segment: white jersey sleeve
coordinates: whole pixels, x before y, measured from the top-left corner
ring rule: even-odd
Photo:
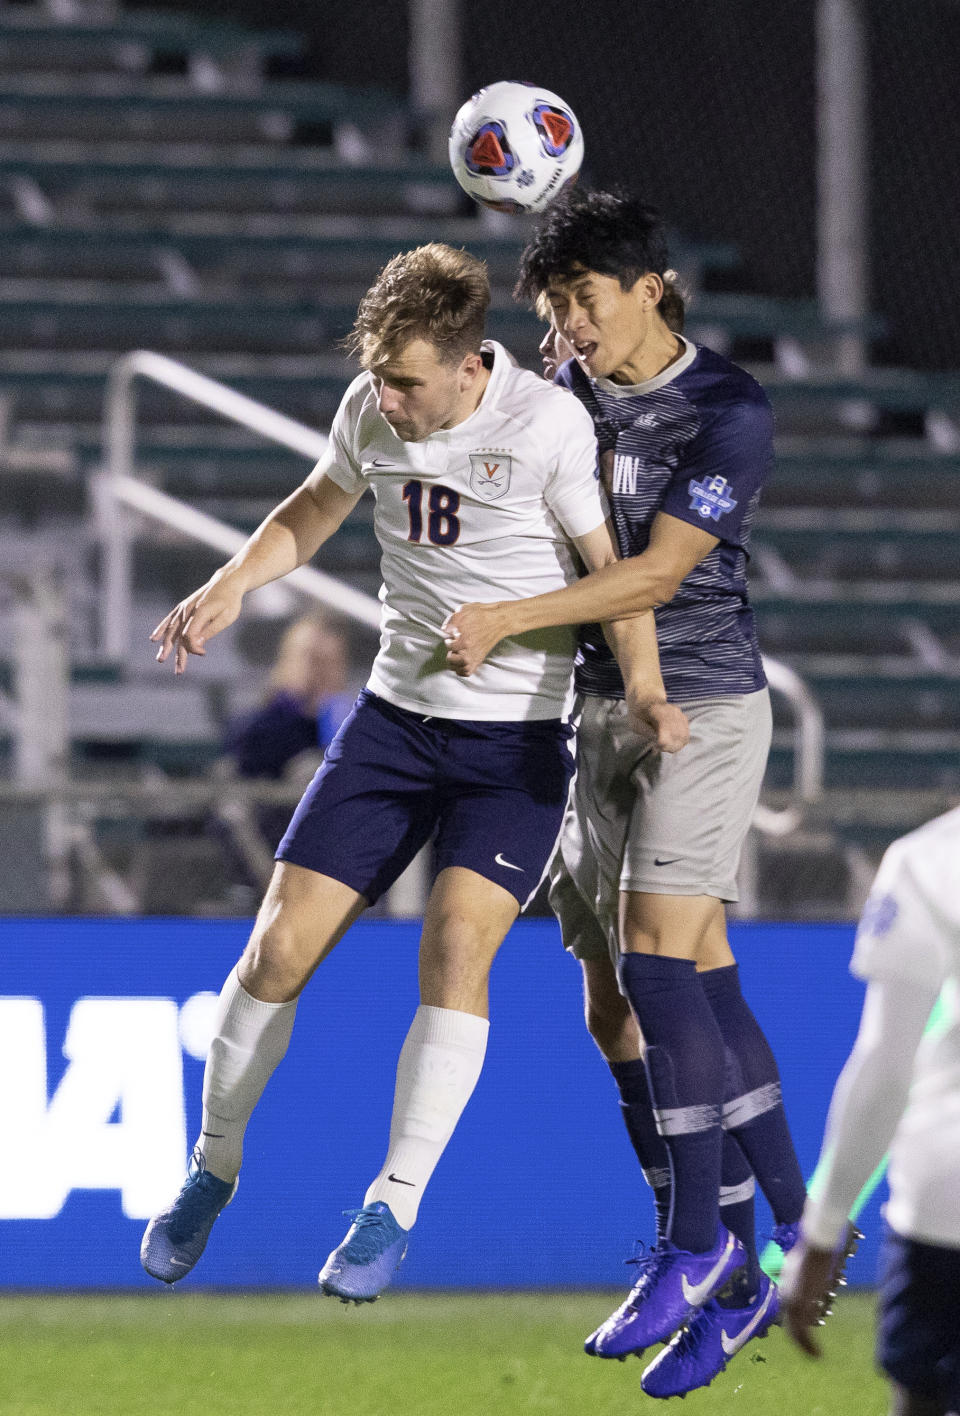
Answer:
[[[606,519],[608,510],[600,482],[596,436],[592,420],[579,400],[562,393],[556,412],[559,437],[555,462],[547,478],[544,493],[545,502],[569,538],[575,539],[597,529]]]
[[[860,920],[850,969],[860,979],[897,977],[939,988],[960,960],[960,808],[895,841],[886,851]]]
[[[313,476],[327,476],[342,490],[351,494],[359,494],[366,485],[357,448],[357,431],[360,415],[369,396],[370,384],[367,376],[359,376],[351,383],[341,401],[330,430],[327,448],[313,469]]]

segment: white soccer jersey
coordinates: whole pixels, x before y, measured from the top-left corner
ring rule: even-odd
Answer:
[[[884,857],[859,928],[851,968],[862,979],[907,980],[940,992],[940,1015],[923,1040],[916,1055],[909,1099],[891,1147],[889,1166],[890,1199],[885,1213],[894,1231],[926,1243],[960,1246],[960,810],[956,809],[892,844]]]
[[[595,437],[591,419],[577,399],[513,364],[503,346],[490,342],[483,347],[494,363],[481,402],[466,421],[416,442],[402,442],[379,412],[372,375],[363,372],[348,388],[331,428],[329,449],[316,468],[348,493],[372,486],[376,500],[374,527],[382,551],[381,644],[367,687],[390,702],[414,712],[465,720],[529,720],[562,717],[568,710],[576,632],[568,627],[543,630],[504,640],[475,674],[463,679],[447,666],[441,626],[460,604],[526,597],[565,587],[578,576],[569,541],[602,526],[606,513],[598,480]]]

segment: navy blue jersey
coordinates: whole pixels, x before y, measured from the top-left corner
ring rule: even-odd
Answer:
[[[591,413],[597,434],[604,480],[611,506],[620,553],[624,558],[642,553],[648,545],[651,523],[660,511],[718,536],[720,542],[685,578],[671,601],[655,610],[661,666],[668,697],[677,700],[750,693],[765,685],[753,614],[748,602],[746,574],[750,531],[763,483],[772,465],[773,420],[769,403],[757,380],[719,354],[685,341],[685,352],[667,370],[638,386],[624,387],[607,380],[590,380],[573,360],[560,368],[555,381],[573,391]],[[598,625],[581,629],[576,672],[577,689],[590,694],[623,697],[622,677]]]

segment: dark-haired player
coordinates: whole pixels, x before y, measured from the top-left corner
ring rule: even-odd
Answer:
[[[778,1314],[777,1292],[727,1224],[748,1241],[751,1227],[737,1221],[734,1202],[719,1216],[723,1129],[735,1136],[773,1209],[778,1241],[790,1247],[806,1194],[783,1110],[778,1072],[768,1044],[742,995],[726,932],[724,902],[736,900],[736,869],[764,772],[770,737],[770,706],[746,583],[749,531],[772,458],[772,415],[760,385],[728,360],[683,338],[683,303],[668,270],[665,235],[656,212],[631,196],[573,190],[551,207],[524,253],[517,293],[547,299],[557,328],[575,352],[556,378],[581,400],[594,419],[622,560],[559,592],[522,600],[464,606],[450,621],[451,663],[469,675],[501,639],[541,626],[580,623],[577,686],[582,696],[577,779],[561,842],[553,897],[567,943],[583,964],[588,1025],[617,1077],[634,1145],[662,1209],[661,1240],[644,1261],[629,1299],[587,1340],[587,1350],[608,1357],[641,1350],[698,1319],[647,1368],[642,1385],[652,1395],[667,1396],[707,1383],[750,1337],[763,1333]],[[664,757],[630,732],[620,678],[594,622],[654,608],[666,691],[690,718],[691,744],[674,759]],[[637,1023],[646,1046],[639,1062]]]
[[[503,347],[482,340],[490,290],[484,265],[465,252],[435,243],[393,258],[360,303],[355,332],[363,372],[350,385],[334,420],[328,450],[303,485],[274,511],[234,558],[164,618],[153,635],[179,671],[239,614],[246,593],[310,559],[371,486],[376,496],[375,529],[382,550],[381,645],[368,682],[293,816],[247,949],[224,985],[204,1077],[202,1129],[185,1184],[171,1206],[147,1226],[140,1255],[146,1271],[165,1282],[177,1282],[197,1263],[216,1218],[235,1193],[247,1122],[290,1040],[300,991],[355,919],[392,884],[431,837],[437,874],[428,899],[420,948],[421,1002],[401,1051],[387,1154],[344,1240],[330,1255],[319,1276],[323,1291],[346,1300],[373,1301],[401,1262],[425,1188],[480,1074],[487,1040],[487,977],[500,942],[543,876],[559,831],[573,767],[566,719],[574,645],[570,631],[533,632],[505,645],[469,684],[446,665],[442,624],[455,605],[498,585],[516,594],[526,586],[559,587],[577,576],[573,544],[590,567],[616,556],[596,477],[596,443],[590,419],[574,401],[513,364]],[[644,707],[640,676],[649,674],[654,698],[663,698],[650,617],[610,628]],[[682,714],[661,704],[661,723]]]

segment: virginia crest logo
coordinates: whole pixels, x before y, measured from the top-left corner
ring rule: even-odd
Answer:
[[[512,459],[509,455],[492,452],[469,453],[470,470],[469,477],[469,488],[484,501],[491,502],[502,498],[510,488],[512,465]]]

